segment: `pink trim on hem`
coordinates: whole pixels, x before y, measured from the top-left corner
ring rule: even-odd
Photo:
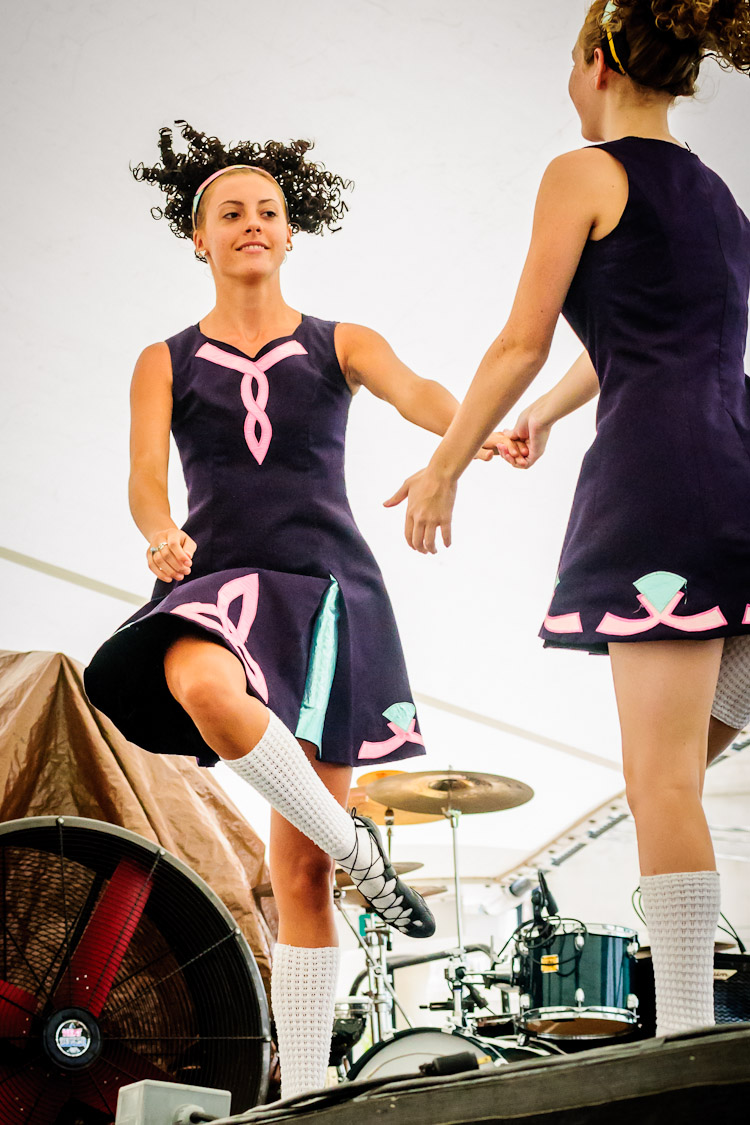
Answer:
[[[553,633],[581,633],[583,630],[580,613],[576,612],[563,615],[552,616],[547,614],[544,620],[544,628]]]
[[[607,635],[618,636],[633,636],[649,631],[661,623],[679,631],[692,633],[706,631],[726,625],[727,621],[718,606],[697,614],[678,617],[673,612],[677,605],[684,597],[684,591],[679,591],[662,611],[657,610],[644,595],[638,594],[637,599],[649,614],[648,618],[635,620],[623,618],[609,613],[605,614],[596,631]]]
[[[416,732],[416,718],[411,721],[408,730],[401,728],[393,722],[389,722],[387,726],[395,734],[392,738],[379,742],[363,742],[357,755],[359,760],[368,760],[381,758],[395,751],[408,742],[424,746],[423,736]]]

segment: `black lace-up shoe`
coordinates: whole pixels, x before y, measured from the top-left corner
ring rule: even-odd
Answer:
[[[425,901],[418,892],[403,882],[394,869],[383,846],[378,829],[370,818],[359,815],[353,810],[352,814],[359,842],[360,833],[366,831],[374,845],[365,854],[369,856],[373,851],[375,857],[372,862],[358,866],[356,862],[356,852],[363,850],[359,844],[352,855],[339,863],[350,874],[356,888],[368,902],[369,909],[400,932],[415,938],[427,938],[435,933],[435,920]]]

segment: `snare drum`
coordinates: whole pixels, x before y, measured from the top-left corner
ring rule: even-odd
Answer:
[[[532,931],[530,937],[518,939],[513,964],[513,983],[520,988],[520,1023],[527,1032],[538,1037],[562,1040],[583,1040],[606,1039],[630,1033],[636,1029],[638,1000],[633,991],[635,953],[638,947],[635,932],[623,927],[599,924],[587,925],[569,920],[561,920]]]
[[[459,1029],[451,1031],[434,1028],[412,1028],[398,1032],[391,1038],[376,1044],[353,1064],[347,1075],[349,1080],[412,1074],[418,1074],[419,1066],[436,1058],[470,1051],[479,1059],[487,1055],[495,1066],[510,1062],[549,1056],[559,1052],[542,1044],[520,1046],[515,1038],[486,1040]]]

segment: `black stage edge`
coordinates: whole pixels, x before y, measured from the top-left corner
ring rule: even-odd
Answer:
[[[346,1084],[326,1093],[338,1102],[308,1099],[288,1109],[253,1112],[252,1123],[304,1121],[310,1125],[345,1125],[376,1122],[391,1125],[460,1125],[477,1122],[528,1125],[667,1125],[739,1125],[750,1120],[750,1023],[719,1026],[705,1031],[629,1045],[602,1047],[572,1055],[558,1056],[504,1066],[493,1072],[475,1071],[464,1076],[390,1081],[373,1090],[367,1082]]]

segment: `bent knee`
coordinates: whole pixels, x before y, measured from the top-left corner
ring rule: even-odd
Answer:
[[[233,666],[222,660],[201,660],[189,649],[185,649],[182,641],[177,641],[167,652],[164,663],[167,686],[174,697],[196,722],[207,722],[226,714],[228,709],[246,694],[244,676],[235,675]],[[225,654],[233,661],[231,654]]]

